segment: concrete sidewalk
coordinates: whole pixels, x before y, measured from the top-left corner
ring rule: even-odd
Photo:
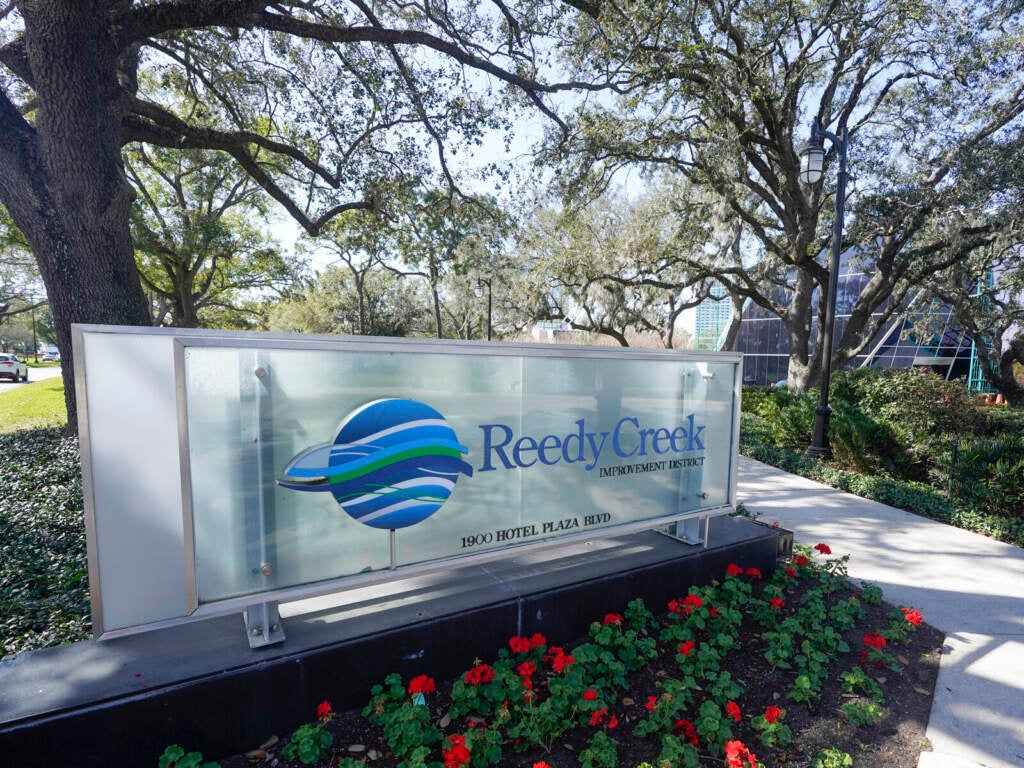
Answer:
[[[923,753],[918,768],[1019,768],[1024,765],[1024,550],[825,486],[742,457],[738,475],[738,501],[765,522],[776,521],[794,532],[796,541],[810,546],[825,541],[836,554],[850,554],[850,577],[870,581],[883,589],[887,602],[921,609],[926,622],[947,634],[927,735],[934,751]]]

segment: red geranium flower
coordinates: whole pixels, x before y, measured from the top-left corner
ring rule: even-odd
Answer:
[[[794,562],[796,566],[801,567],[808,565],[810,563],[810,559],[805,556],[801,555],[794,556]]]
[[[867,634],[863,638],[864,644],[877,649],[881,649],[886,646],[887,642],[885,637],[876,632]]]
[[[741,711],[739,706],[731,700],[727,702],[726,709],[727,712],[736,722],[740,722],[741,718]]]
[[[540,762],[534,763],[532,767],[533,768],[551,768],[551,767],[547,762],[541,761]]]
[[[709,614],[710,616],[714,616],[718,615],[719,611],[717,607],[716,606],[712,606],[709,610]]]
[[[688,640],[678,646],[678,652],[685,656],[689,656],[696,646],[693,640]]]
[[[915,627],[920,626],[923,621],[923,616],[919,610],[906,607],[902,607],[901,609],[907,622]]]
[[[558,656],[563,655],[564,651],[561,647],[555,646],[548,649],[544,656],[544,662],[552,663]]]
[[[459,768],[469,762],[471,756],[470,752],[465,746],[465,735],[454,734],[448,737],[450,748],[441,750],[445,768]]]
[[[828,555],[832,554],[830,547],[824,543],[819,543],[813,548],[823,555]]]
[[[756,757],[740,740],[728,741],[725,747],[726,763],[727,768],[756,768]]]
[[[477,685],[491,682],[494,678],[495,673],[494,668],[486,664],[480,664],[467,671],[464,675],[464,680],[466,684],[473,685]]]
[[[534,633],[529,639],[529,649],[535,649],[543,645],[546,645],[546,638],[542,634],[538,633]]]
[[[769,724],[774,724],[783,714],[781,709],[774,705],[769,705],[766,709],[764,715],[765,721]]]
[[[324,700],[317,707],[316,714],[318,720],[326,721],[332,717],[334,713],[330,701]]]
[[[683,605],[684,609],[687,614],[691,613],[696,608],[700,608],[703,604],[703,600],[697,595],[689,593],[683,601]]]
[[[411,680],[408,687],[408,694],[428,694],[434,692],[436,689],[433,679],[424,674],[416,677]]]
[[[597,700],[598,696],[597,692],[592,689],[587,689],[582,695],[583,700],[588,701],[592,701]]]
[[[559,673],[563,672],[566,668],[574,662],[574,658],[570,655],[562,653],[555,657],[552,664],[554,670]]]
[[[621,625],[623,621],[623,616],[615,613],[610,613],[605,615],[603,622],[604,625],[614,624],[615,625]]]
[[[607,729],[612,729],[616,728],[618,724],[618,720],[616,715],[611,714],[606,725]]]
[[[785,604],[785,600],[779,597],[772,597],[769,602],[771,606],[774,610],[780,610]]]
[[[600,725],[604,720],[608,713],[607,708],[601,708],[592,713],[590,717],[589,724],[592,726]]]
[[[737,576],[742,575],[743,571],[741,567],[734,563],[729,563],[726,569],[726,574],[729,576]]]
[[[513,637],[509,639],[509,646],[513,653],[525,653],[531,649],[530,640],[524,637]]]
[[[674,599],[668,602],[668,608],[669,612],[675,614],[679,614],[683,612],[683,609],[681,601],[677,599]]]
[[[533,689],[532,679],[528,677],[523,677],[521,680],[521,684],[524,689],[531,690]]]
[[[648,711],[652,711],[656,708],[658,699],[653,695],[649,695],[646,702],[645,707]]]
[[[746,569],[746,575],[753,578],[757,579],[761,579],[763,578],[760,570],[754,567]]]
[[[524,662],[517,667],[517,672],[521,677],[528,678],[534,674],[536,670],[535,664],[531,662]]]
[[[699,738],[694,724],[685,718],[681,718],[674,723],[673,731],[680,735],[694,747],[699,747]]]

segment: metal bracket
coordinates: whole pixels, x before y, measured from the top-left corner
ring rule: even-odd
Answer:
[[[707,549],[710,515],[700,517],[693,517],[672,523],[664,528],[662,532],[671,537],[691,545],[702,545]]]
[[[278,601],[271,601],[249,606],[242,612],[248,641],[251,650],[282,642],[286,639],[278,610]]]
[[[246,555],[250,586],[254,592],[264,592],[276,585],[277,550],[272,534],[276,528],[273,441],[272,381],[267,356],[261,351],[240,354],[242,392],[241,405],[243,465],[247,474],[245,508]],[[285,636],[278,611],[277,600],[247,605],[243,615],[247,639],[252,649],[285,641]],[[253,599],[260,600],[258,593]]]

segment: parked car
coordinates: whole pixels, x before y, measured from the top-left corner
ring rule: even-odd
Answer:
[[[59,354],[51,353],[46,353],[40,358],[40,362],[59,362]]]
[[[28,365],[15,355],[6,353],[0,355],[0,378],[8,378],[14,381],[20,380],[24,382],[28,381]]]

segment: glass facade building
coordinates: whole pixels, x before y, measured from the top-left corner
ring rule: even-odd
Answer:
[[[974,348],[969,337],[952,323],[949,309],[941,308],[927,316],[919,313],[897,315],[847,367],[928,367],[949,380],[969,374]],[[743,311],[743,320],[734,350],[744,353],[743,383],[748,384],[773,384],[787,377],[789,350],[787,334],[781,320],[749,300]],[[841,260],[836,306],[835,339],[841,339],[858,297],[870,278],[850,263],[847,252]],[[817,310],[818,292],[813,299],[811,332],[812,340],[817,330]]]

